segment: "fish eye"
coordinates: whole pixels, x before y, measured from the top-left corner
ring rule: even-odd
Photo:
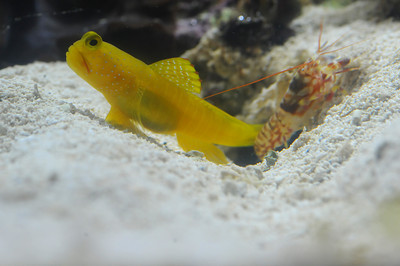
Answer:
[[[93,39],[89,41],[89,45],[92,46],[96,46],[98,42],[96,39]]]
[[[87,32],[82,38],[85,42],[85,46],[90,49],[93,50],[97,49],[101,45],[102,41],[101,37],[96,33],[94,32]]]

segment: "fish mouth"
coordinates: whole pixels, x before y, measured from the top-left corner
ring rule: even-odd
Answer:
[[[90,71],[90,68],[86,58],[85,57],[74,44],[69,47],[67,52],[66,53],[66,60],[68,65],[76,72],[77,67],[78,68],[82,68],[82,65],[89,75]]]

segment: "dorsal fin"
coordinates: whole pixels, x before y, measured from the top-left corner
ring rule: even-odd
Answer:
[[[191,92],[200,93],[201,89],[201,82],[198,74],[188,59],[180,58],[172,58],[159,61],[149,65],[151,69],[160,75],[176,85],[181,88]]]

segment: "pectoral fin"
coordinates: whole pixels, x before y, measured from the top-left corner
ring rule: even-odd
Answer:
[[[127,129],[132,132],[143,136],[145,135],[135,124],[132,119],[131,119],[122,112],[117,108],[113,107],[112,106],[106,118],[106,122],[117,128],[122,130]]]
[[[177,138],[178,142],[181,148],[186,151],[195,150],[202,152],[208,160],[217,164],[226,164],[229,162],[228,161],[224,153],[217,147],[214,144],[206,142],[201,141],[197,139],[195,139],[186,135],[176,133]]]

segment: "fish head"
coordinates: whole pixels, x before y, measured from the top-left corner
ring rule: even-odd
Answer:
[[[103,92],[105,84],[110,84],[115,81],[114,75],[111,74],[117,71],[113,56],[116,54],[117,48],[103,41],[100,35],[92,31],[89,31],[83,35],[81,39],[72,44],[69,48],[66,54],[66,61],[70,68],[83,79],[99,91]]]
[[[101,53],[101,50],[103,42],[100,36],[96,32],[90,31],[83,35],[81,39],[77,41],[72,45],[69,48],[66,54],[66,59],[67,63],[71,69],[84,79],[88,76],[94,71],[94,67],[96,63],[95,60],[97,54]]]

